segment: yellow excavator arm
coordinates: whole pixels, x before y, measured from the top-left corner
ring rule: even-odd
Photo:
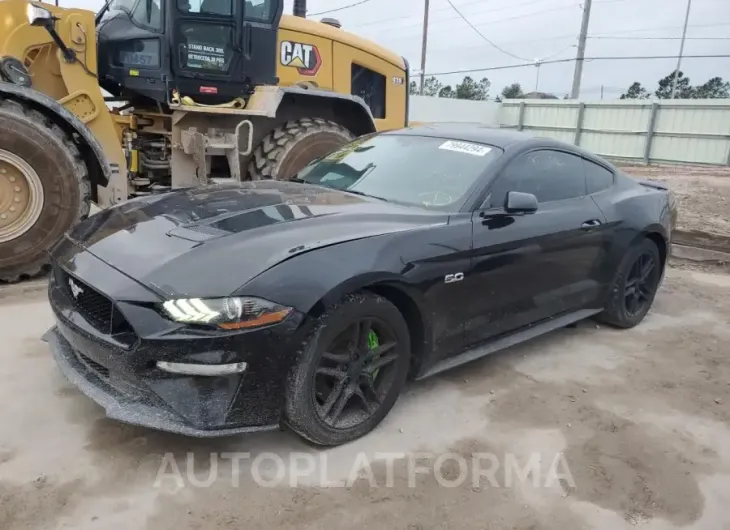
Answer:
[[[0,0],[0,60],[17,59],[28,72],[30,89],[56,101],[59,106],[73,114],[88,130],[100,147],[104,157],[97,163],[110,166],[107,177],[111,182],[112,186],[96,188],[96,200],[103,205],[109,205],[127,198],[126,179],[126,164],[122,139],[123,129],[117,121],[105,103],[103,93],[96,78],[97,58],[94,14],[90,11],[75,9],[66,9],[42,3],[30,2],[23,0]],[[61,42],[67,46],[74,59],[66,58],[46,27],[31,25],[29,19],[29,6],[48,11],[55,20],[53,26]],[[53,105],[45,109],[38,101],[34,106],[47,114],[63,128],[70,127]],[[32,102],[34,94],[27,91],[25,96],[16,92],[12,95],[7,87],[0,90],[0,96]],[[99,177],[99,184],[106,180]]]

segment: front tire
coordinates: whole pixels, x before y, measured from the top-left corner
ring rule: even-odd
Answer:
[[[275,129],[267,135],[256,149],[248,170],[250,178],[254,180],[266,179],[287,180],[294,176],[311,161],[327,154],[339,148],[354,139],[352,133],[337,123],[319,118],[303,118],[295,121],[289,121],[284,125]]]
[[[311,334],[304,343],[287,381],[284,422],[296,433],[308,440],[319,445],[332,446],[350,442],[368,433],[382,421],[394,405],[406,380],[409,366],[410,338],[408,327],[400,311],[385,298],[369,293],[350,294],[329,308],[317,321]]]
[[[66,133],[40,112],[30,109],[15,101],[0,99],[0,280],[13,281],[38,274],[47,265],[47,251],[73,226],[89,214],[90,190],[87,169],[78,150]]]
[[[653,303],[661,278],[661,257],[656,244],[651,239],[644,239],[641,243],[631,248],[622,261],[613,281],[609,295],[609,301],[605,310],[597,316],[597,320],[619,328],[632,328],[642,321]]]

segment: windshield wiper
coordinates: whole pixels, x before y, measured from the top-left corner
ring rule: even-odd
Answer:
[[[324,184],[318,183],[313,183],[297,177],[293,177],[288,181],[299,183],[311,185],[342,192],[354,194],[360,196],[377,199],[386,202],[390,202],[389,199],[382,197],[362,192],[362,191],[348,189],[344,189],[328,186]]]
[[[362,191],[347,189],[343,189],[344,192],[366,197],[372,198],[386,202],[389,202],[389,199],[382,197],[362,192]]]

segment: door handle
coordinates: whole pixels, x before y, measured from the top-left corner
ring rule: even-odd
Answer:
[[[597,227],[601,225],[602,224],[600,220],[598,219],[592,219],[582,223],[581,228],[585,230],[589,230]]]
[[[246,22],[243,27],[243,52],[247,60],[251,58],[252,46],[252,26]]]

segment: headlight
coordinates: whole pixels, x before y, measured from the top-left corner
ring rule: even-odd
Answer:
[[[279,305],[262,299],[250,297],[227,297],[229,298],[206,299],[196,298],[169,300],[163,304],[163,310],[171,319],[180,322],[216,326],[226,330],[247,329],[276,323],[284,320],[291,313],[291,308]]]
[[[29,3],[27,7],[27,15],[28,21],[31,26],[43,26],[49,21],[53,19],[52,13],[46,9],[40,6],[33,4]]]

